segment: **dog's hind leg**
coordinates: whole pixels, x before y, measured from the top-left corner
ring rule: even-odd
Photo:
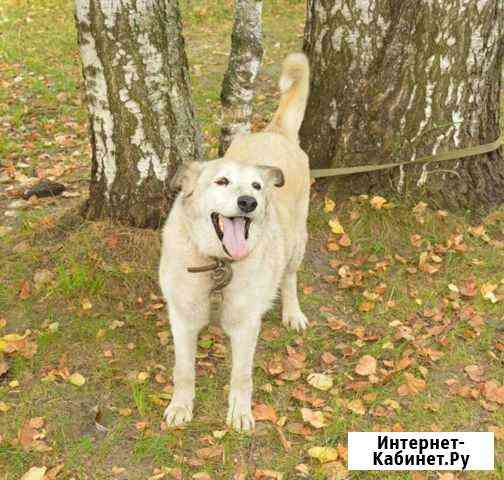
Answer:
[[[297,271],[303,259],[307,237],[307,232],[303,229],[299,236],[299,240],[293,253],[291,261],[288,264],[283,277],[281,285],[282,311],[282,323],[287,327],[292,328],[298,331],[306,329],[308,325],[307,319],[301,310],[299,303],[297,289]]]
[[[306,329],[308,325],[308,322],[306,317],[301,310],[299,303],[297,291],[297,271],[286,271],[283,278],[281,287],[282,305],[282,323],[287,327],[292,328],[298,331]]]
[[[174,383],[174,392],[170,404],[166,409],[164,415],[166,422],[169,426],[177,426],[192,420],[193,412],[193,402],[195,394],[195,359],[197,344],[198,333],[204,325],[190,322],[178,314],[172,309],[170,309],[170,320],[175,349],[175,364],[173,373]]]

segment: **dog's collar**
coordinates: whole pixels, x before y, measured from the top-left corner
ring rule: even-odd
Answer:
[[[233,271],[231,267],[232,260],[215,259],[214,263],[200,267],[188,267],[187,270],[190,273],[198,273],[211,272],[211,278],[213,282],[213,286],[210,292],[210,321],[214,320],[218,321],[221,317],[223,306],[223,294],[222,290],[231,282],[233,275]]]
[[[233,276],[233,271],[231,267],[232,260],[218,259],[214,259],[214,263],[199,267],[188,267],[187,270],[190,273],[195,273],[212,272],[211,277],[213,282],[213,286],[211,290],[211,293],[221,292],[231,281]]]

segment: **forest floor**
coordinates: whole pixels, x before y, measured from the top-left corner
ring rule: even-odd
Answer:
[[[85,198],[90,161],[80,68],[70,0],[3,0],[0,5],[0,480],[17,480],[33,466],[48,468],[46,479],[336,479],[407,479],[411,480],[504,479],[504,272],[504,208],[476,218],[472,212],[445,212],[427,201],[375,196],[343,199],[332,187],[314,188],[309,223],[310,236],[307,255],[300,277],[300,300],[311,326],[303,335],[282,328],[277,306],[265,318],[256,357],[254,407],[257,423],[254,435],[240,435],[226,430],[224,409],[229,372],[229,344],[217,324],[204,331],[199,342],[195,420],[184,429],[168,430],[160,419],[171,394],[172,341],[157,281],[160,233],[131,229],[107,223],[82,222],[76,211]],[[347,431],[495,431],[497,468],[494,472],[438,473],[347,472],[346,467]],[[183,1],[182,10],[195,99],[209,157],[217,155],[220,85],[226,64],[232,20],[231,0]],[[265,56],[257,94],[254,123],[258,129],[269,119],[278,99],[276,87],[280,63],[287,52],[300,49],[305,5],[301,0],[269,0],[264,3]],[[70,186],[66,197],[26,202],[18,194],[36,177],[56,179]],[[315,446],[325,446],[333,461],[321,457]]]

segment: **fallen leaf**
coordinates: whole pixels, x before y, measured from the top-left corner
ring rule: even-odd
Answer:
[[[411,358],[407,356],[405,356],[400,359],[395,368],[397,372],[398,371],[403,370],[409,367],[413,362]]]
[[[19,297],[21,300],[25,300],[29,298],[30,296],[30,286],[29,284],[25,279],[21,284],[19,292]]]
[[[463,286],[459,288],[460,293],[462,296],[470,298],[476,296],[478,291],[477,285],[475,281],[471,279],[471,280],[466,281],[464,285],[461,285]]]
[[[335,206],[335,202],[327,197],[325,197],[324,200],[324,212],[329,213],[330,213],[334,210]]]
[[[82,309],[85,310],[91,310],[92,308],[92,303],[87,299],[83,299],[81,303]]]
[[[324,427],[328,425],[327,424],[323,412],[319,411],[315,411],[308,408],[301,408],[301,412],[303,420],[311,425],[315,428],[319,429]]]
[[[474,365],[470,365],[464,368],[465,371],[469,377],[469,378],[475,382],[480,382],[483,380],[484,368],[483,366]]]
[[[49,270],[45,269],[43,269],[35,272],[33,281],[34,279],[35,286],[38,290],[39,289],[45,284],[50,283],[54,276],[54,273]]]
[[[332,447],[318,446],[313,446],[308,451],[309,456],[318,460],[322,463],[332,462],[338,459],[338,450]]]
[[[30,427],[34,429],[39,429],[43,427],[44,423],[44,418],[42,417],[35,417],[31,419],[30,418],[29,423]]]
[[[326,391],[330,390],[333,386],[333,380],[331,376],[325,374],[317,373],[312,373],[308,376],[307,380],[310,385],[322,391]]]
[[[331,353],[326,351],[321,355],[321,359],[325,364],[329,365],[334,363],[338,359]]]
[[[338,242],[338,244],[342,247],[349,247],[352,243],[350,238],[345,232],[340,238]]]
[[[375,306],[376,305],[372,302],[370,302],[366,301],[361,303],[358,308],[360,312],[367,313],[373,310]]]
[[[21,478],[20,480],[41,480],[43,479],[47,469],[46,467],[31,467]]]
[[[340,235],[345,233],[345,231],[338,218],[336,217],[335,217],[329,221],[329,225],[331,229],[332,233],[337,234],[335,235]]]
[[[348,402],[346,406],[351,411],[359,415],[364,415],[366,412],[366,410],[362,401],[362,400],[358,399],[354,399],[354,400]]]
[[[410,241],[413,247],[419,248],[420,247],[422,242],[422,238],[420,235],[416,234],[412,234],[410,237]]]
[[[394,410],[400,410],[400,404],[396,401],[392,399],[387,399],[382,402],[382,403],[388,407]]]
[[[168,344],[169,343],[169,339],[170,333],[167,331],[161,331],[157,333],[157,335],[160,340],[161,345],[164,346]]]
[[[223,449],[222,445],[213,445],[213,446],[201,448],[197,450],[196,449],[196,454],[199,458],[206,459],[215,458],[221,456],[222,456],[223,450]]]
[[[500,385],[497,381],[493,380],[485,382],[483,389],[483,395],[489,400],[500,404],[504,404],[504,386]]]
[[[375,209],[382,209],[383,207],[387,202],[388,201],[384,198],[380,196],[373,196],[371,200],[370,201],[370,205]]]
[[[365,376],[372,375],[376,373],[377,365],[377,361],[373,356],[369,355],[365,355],[360,358],[358,363],[355,368],[355,372],[360,375]]]
[[[288,423],[286,428],[288,432],[292,433],[293,434],[304,436],[306,437],[311,435],[312,434],[312,430],[308,427],[301,423],[294,422],[292,423]]]
[[[192,475],[192,479],[197,480],[212,480],[212,477],[206,472],[198,472]]]
[[[426,383],[423,379],[415,377],[411,374],[407,372],[404,373],[406,383],[402,385],[398,388],[398,394],[401,396],[413,395],[418,393],[426,388]]]
[[[274,408],[272,406],[265,404],[256,404],[253,409],[253,415],[256,421],[269,421],[276,425],[278,418]]]
[[[504,440],[504,426],[489,426],[488,429],[489,432],[493,432],[497,440]]]
[[[449,472],[447,473],[438,473],[438,480],[456,480],[456,478],[454,474]]]
[[[76,372],[69,376],[68,381],[70,383],[75,386],[80,387],[84,385],[86,381],[85,377],[80,374],[81,373]]]
[[[63,471],[64,467],[64,464],[60,464],[48,470],[46,474],[45,475],[43,480],[55,480],[59,474]]]
[[[35,438],[39,433],[31,426],[29,421],[26,421],[21,428],[18,433],[18,439],[20,443],[24,450],[29,450]]]

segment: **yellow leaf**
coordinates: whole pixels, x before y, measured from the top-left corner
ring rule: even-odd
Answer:
[[[386,204],[387,200],[384,198],[380,196],[374,196],[370,201],[371,206],[376,209],[381,209]]]
[[[43,479],[47,469],[46,467],[31,467],[30,470],[25,473],[21,478],[21,480],[41,480]]]
[[[500,426],[489,426],[488,429],[489,432],[494,432],[495,438],[498,440],[504,440],[504,426],[498,427]]]
[[[85,310],[90,310],[92,309],[92,305],[90,301],[88,299],[84,299],[82,302],[82,309]]]
[[[361,400],[360,399],[356,399],[347,403],[347,408],[354,413],[355,413],[359,415],[364,415],[366,412],[365,408]]]
[[[0,403],[0,411],[1,413],[5,413],[11,409],[11,406],[2,401]]]
[[[8,334],[3,337],[3,340],[10,343],[20,341],[24,339],[28,335],[21,335],[13,333],[14,334]]]
[[[497,284],[486,283],[481,286],[480,291],[483,297],[487,300],[492,301],[490,302],[495,303],[499,300],[498,299],[494,293],[497,288]]]
[[[80,373],[76,372],[69,376],[68,380],[72,385],[77,386],[79,387],[84,385],[86,381],[86,379]]]
[[[309,384],[318,389],[324,391],[330,390],[333,386],[333,380],[331,376],[325,374],[317,373],[313,373],[308,376],[307,380]]]
[[[345,232],[343,227],[340,223],[338,218],[334,217],[333,219],[329,221],[329,225],[331,229],[332,232],[337,235],[344,234]]]
[[[324,202],[324,212],[329,213],[333,211],[335,207],[335,202],[327,197],[325,197]]]
[[[318,460],[322,463],[326,463],[331,462],[337,460],[338,456],[338,452],[336,448],[328,447],[316,446],[309,449],[308,452],[309,456]]]
[[[382,402],[382,403],[387,406],[393,409],[394,410],[400,410],[400,404],[396,401],[392,399],[387,399]]]

